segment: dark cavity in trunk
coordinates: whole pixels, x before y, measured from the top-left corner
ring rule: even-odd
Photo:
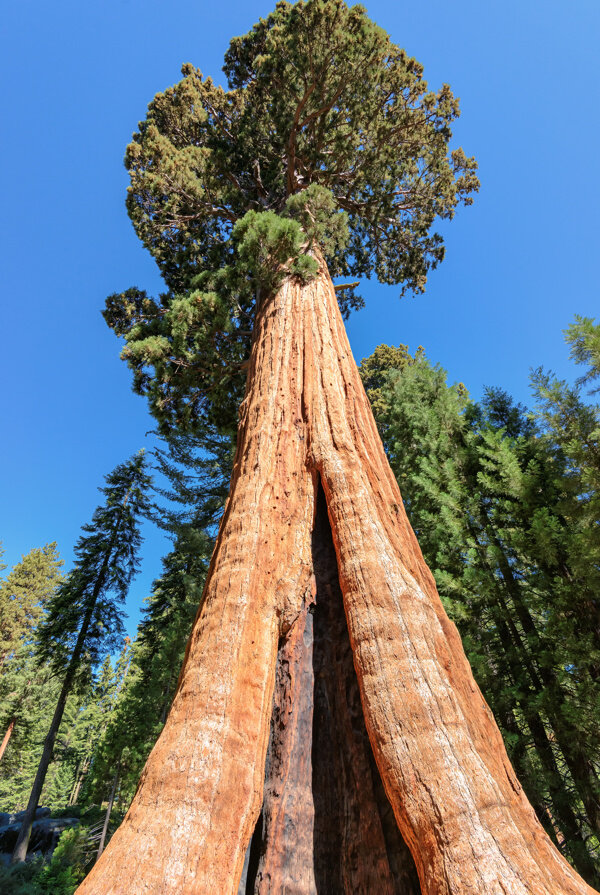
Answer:
[[[366,730],[347,627],[324,491],[318,481],[312,548],[315,589],[308,597],[303,611],[279,645],[270,740],[267,752],[263,806],[246,857],[238,895],[420,895],[421,891],[413,859],[397,827],[374,760]]]

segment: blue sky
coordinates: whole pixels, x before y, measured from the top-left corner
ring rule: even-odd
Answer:
[[[125,147],[154,94],[178,80],[181,63],[189,61],[217,79],[230,36],[243,33],[272,8],[272,2],[232,0],[225,4],[195,0],[77,0],[19,0],[3,7],[4,44],[0,57],[3,91],[1,163],[3,206],[0,240],[2,296],[0,511],[0,534],[9,566],[32,547],[56,540],[68,567],[80,526],[92,516],[103,475],[145,443],[152,424],[143,400],[131,394],[129,374],[118,358],[119,345],[99,314],[107,294],[135,285],[156,293],[161,287],[154,264],[137,240],[123,208],[127,177],[122,162]],[[455,129],[455,142],[480,161],[480,195],[444,229],[448,253],[423,296],[399,300],[395,289],[367,282],[362,291],[368,306],[348,321],[350,339],[357,361],[382,342],[425,346],[428,356],[448,369],[451,380],[463,380],[476,398],[485,385],[500,385],[526,402],[530,367],[544,364],[565,378],[574,376],[561,333],[576,313],[598,316],[597,262],[600,180],[597,174],[600,6],[597,0],[489,0],[431,0],[422,4],[376,0],[365,4],[371,17],[423,64],[432,88],[448,81],[461,100],[462,115]],[[128,605],[132,627],[168,544],[148,525],[142,573],[133,585]]]

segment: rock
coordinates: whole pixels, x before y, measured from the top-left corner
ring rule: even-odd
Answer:
[[[0,812],[0,829],[16,823],[21,824],[25,815],[25,811],[20,811],[13,813]],[[51,809],[47,807],[37,807],[35,815],[35,820],[50,817]]]
[[[33,824],[29,848],[29,852],[36,852],[47,853],[54,849],[62,832],[67,829],[79,824],[79,820],[75,818],[50,818],[50,809],[43,808],[41,817],[36,811],[36,819]],[[12,853],[17,840],[24,812],[19,812],[13,815],[3,814],[0,820],[0,853]],[[17,819],[7,824],[2,822],[6,816]]]

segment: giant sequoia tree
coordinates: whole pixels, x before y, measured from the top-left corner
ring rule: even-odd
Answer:
[[[448,87],[429,93],[420,68],[357,8],[336,0],[310,0],[293,5],[283,1],[246,36],[233,40],[225,58],[226,92],[188,65],[181,82],[155,98],[126,155],[131,181],[128,205],[136,230],[161,267],[168,291],[156,301],[135,288],[108,300],[107,321],[128,342],[123,352],[163,429],[232,432],[246,374],[230,493],[173,704],[125,820],[79,893],[237,893],[591,893],[546,837],[514,774],[498,730],[470,672],[456,629],[447,618],[406,517],[343,329],[342,314],[358,301],[351,290],[332,286],[331,276],[377,276],[381,281],[419,291],[443,252],[442,239],[431,230],[436,218],[449,218],[477,186],[474,161],[448,148],[458,104]]]

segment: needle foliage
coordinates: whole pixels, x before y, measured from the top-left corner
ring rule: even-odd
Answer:
[[[421,67],[369,19],[363,6],[348,7],[342,0],[283,0],[246,35],[232,39],[224,63],[225,89],[190,64],[183,65],[181,82],[156,96],[127,149],[126,163],[131,180],[126,204],[136,232],[156,260],[168,289],[156,299],[135,288],[109,298],[105,314],[108,324],[127,341],[122,355],[133,370],[135,389],[146,396],[163,430],[210,424],[234,432],[256,309],[288,272],[309,279],[317,269],[311,253],[317,246],[326,258],[332,276],[370,277],[417,292],[423,291],[428,272],[444,258],[443,238],[433,230],[435,220],[452,218],[458,203],[468,204],[478,185],[475,162],[459,148],[450,150],[451,126],[460,109],[448,84],[430,92]],[[361,301],[350,288],[340,291],[342,312],[347,313]]]

